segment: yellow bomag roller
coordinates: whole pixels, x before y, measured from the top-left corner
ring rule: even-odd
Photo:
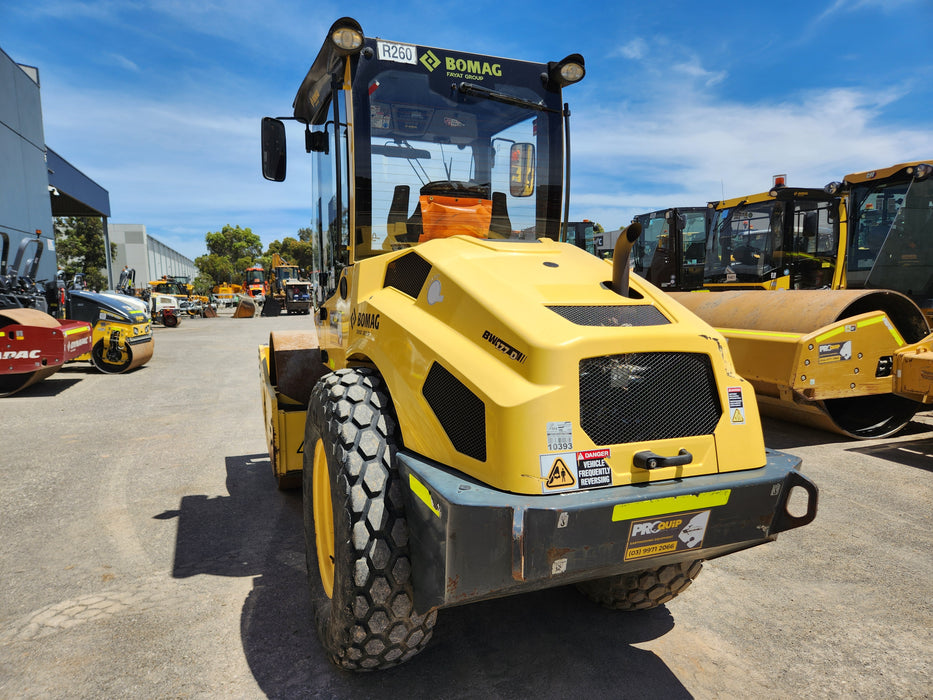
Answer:
[[[918,410],[933,402],[933,338],[922,311],[905,295],[887,290],[793,290],[771,293],[732,290],[710,293],[676,293],[671,295],[725,335],[738,372],[753,384],[763,413],[857,438],[887,437],[901,430]]]
[[[429,642],[440,608],[571,583],[596,602],[622,610],[660,606],[682,592],[699,572],[703,561],[772,541],[780,531],[808,524],[816,515],[817,489],[798,470],[800,459],[765,449],[753,387],[736,373],[724,337],[653,286],[628,278],[628,255],[641,227],[629,227],[616,250],[614,266],[560,240],[569,131],[561,89],[584,78],[583,58],[576,54],[552,63],[526,62],[368,38],[355,19],[335,22],[294,100],[294,119],[306,126],[305,145],[313,160],[312,211],[325,303],[316,315],[316,327],[295,333],[275,332],[260,352],[264,413],[273,469],[281,485],[302,480],[310,599],[320,641],[335,664],[353,670],[382,669],[410,659]],[[285,126],[280,119],[264,119],[263,175],[277,182],[285,178]],[[786,508],[791,490],[802,492],[800,509]]]
[[[76,360],[88,360],[101,372],[111,374],[123,373],[145,364],[152,357],[154,344],[147,304],[141,300],[120,294],[97,293],[71,289],[64,297],[64,315],[70,319],[85,321],[92,325],[92,345],[90,351],[80,356]]]

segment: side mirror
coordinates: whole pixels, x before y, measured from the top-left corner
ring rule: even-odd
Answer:
[[[262,119],[261,130],[262,160],[262,174],[265,179],[278,182],[284,181],[286,176],[286,143],[285,126],[283,122],[277,119],[266,117]]]
[[[510,149],[510,195],[517,197],[526,197],[533,194],[535,183],[535,146],[530,143],[513,143]]]

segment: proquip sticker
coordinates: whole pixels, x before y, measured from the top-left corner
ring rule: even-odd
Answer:
[[[631,522],[628,539],[625,547],[624,561],[659,556],[685,550],[702,548],[711,511],[706,510],[642,518]]]

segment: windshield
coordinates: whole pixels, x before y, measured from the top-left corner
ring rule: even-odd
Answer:
[[[899,291],[915,298],[924,300],[933,297],[933,177],[920,181],[883,182],[860,185],[853,188],[854,222],[850,216],[850,231],[847,278],[851,284]]]
[[[435,237],[460,234],[493,239],[533,240],[543,236],[558,238],[561,194],[560,147],[560,95],[543,89],[539,65],[481,57],[459,58],[414,46],[422,60],[408,64],[374,58],[360,60],[354,83],[354,134],[356,189],[356,259],[411,246]]]
[[[761,202],[752,204],[741,204],[734,207],[717,210],[713,218],[707,243],[704,278],[706,282],[717,283],[742,281],[757,282],[768,278],[774,267],[772,252],[781,248],[783,225],[783,204],[775,202]]]
[[[186,284],[173,281],[162,281],[155,284],[161,292],[174,295],[187,296],[188,292]]]
[[[706,232],[706,208],[685,208],[672,210],[665,210],[637,216],[634,220],[641,224],[643,229],[642,235],[634,247],[634,271],[652,283],[663,288],[696,289],[702,287]]]
[[[246,285],[260,285],[264,283],[264,270],[247,270]]]
[[[636,216],[634,220],[642,225],[642,234],[633,247],[634,271],[652,283],[658,285],[668,282],[669,273],[662,281],[657,273],[659,267],[670,268],[669,272],[673,274],[673,261],[670,243],[670,235],[669,226],[666,215],[667,210]],[[658,260],[658,264],[654,264],[654,260]]]

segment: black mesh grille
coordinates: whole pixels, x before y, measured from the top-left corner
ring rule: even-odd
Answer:
[[[410,252],[394,260],[387,265],[384,283],[384,287],[393,287],[413,298],[417,298],[431,269],[431,264],[415,252]]]
[[[486,461],[485,407],[481,399],[438,363],[433,363],[423,387],[422,392],[454,447],[459,452],[480,461]]]
[[[580,395],[581,427],[597,446],[711,434],[720,418],[721,409],[710,359],[703,354],[663,352],[625,354],[585,359],[580,361]]]
[[[576,325],[587,326],[646,326],[663,325],[671,322],[655,307],[648,305],[618,305],[614,306],[549,306],[548,308]]]

